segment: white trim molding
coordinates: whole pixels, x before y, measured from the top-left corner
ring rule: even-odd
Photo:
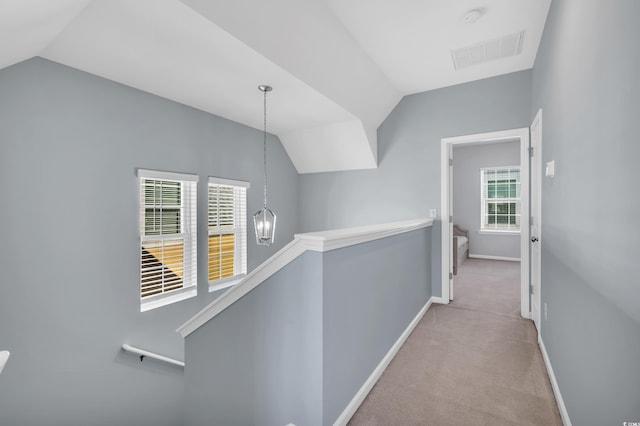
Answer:
[[[334,423],[334,426],[345,426],[355,413],[366,397],[382,375],[386,368],[396,355],[406,340],[433,303],[433,296],[427,302],[423,308],[418,313],[373,371]]]
[[[208,183],[210,184],[221,185],[241,187],[246,188],[250,188],[250,182],[243,181],[237,180],[227,179],[216,177],[209,176],[208,179]]]
[[[497,230],[483,230],[481,229],[476,232],[480,235],[486,235],[507,236],[520,236],[520,232],[519,230],[515,231],[511,230],[512,231],[506,230],[501,231]]]
[[[452,257],[451,236],[452,224],[449,217],[453,215],[450,196],[451,192],[450,184],[451,180],[450,172],[451,168],[450,161],[453,157],[453,146],[496,143],[518,140],[520,144],[521,190],[521,215],[526,218],[530,216],[529,199],[529,127],[492,132],[443,138],[441,142],[441,270],[441,294],[445,304],[452,299],[451,289],[452,275]],[[530,318],[529,283],[529,244],[530,232],[527,220],[527,225],[522,224],[520,232],[521,262],[521,317]]]
[[[540,349],[548,374],[552,387],[552,388],[561,417],[564,426],[572,426],[567,410],[562,397],[560,391],[552,366],[545,347],[544,343],[542,339],[541,334],[538,333],[538,342]]]
[[[186,322],[177,331],[182,337],[186,337],[259,285],[306,251],[323,252],[404,233],[432,226],[433,219],[418,219],[414,220],[386,224],[344,229],[302,234],[296,234],[292,241],[252,271],[236,285],[232,287]]]
[[[419,219],[415,220],[376,225],[341,229],[300,234],[296,234],[294,238],[305,241],[310,250],[323,252],[358,244],[371,241],[430,226],[432,225],[433,219]]]
[[[140,312],[144,312],[148,311],[184,300],[197,296],[197,284],[175,290],[169,293],[164,293],[153,296],[150,296],[143,300],[141,302]]]
[[[469,254],[469,258],[483,259],[492,260],[511,261],[515,262],[519,262],[522,260],[519,258],[513,257],[493,256],[489,255]]]
[[[195,174],[189,174],[173,172],[153,170],[143,169],[137,169],[137,176],[140,178],[156,179],[165,180],[183,181],[198,182],[199,180],[199,176]]]

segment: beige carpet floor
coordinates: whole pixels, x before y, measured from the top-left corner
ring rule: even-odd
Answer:
[[[458,425],[540,425],[549,426],[562,424],[539,348],[533,322],[520,318],[519,263],[512,262],[470,259],[465,262],[454,280],[454,301],[448,305],[432,305],[350,421],[349,425],[433,425],[437,426]]]

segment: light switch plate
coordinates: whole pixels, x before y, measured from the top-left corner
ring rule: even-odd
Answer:
[[[546,167],[545,174],[547,177],[554,177],[555,173],[555,161],[553,160],[551,161],[546,163]]]
[[[1,373],[9,357],[10,353],[9,351],[0,351],[0,373]]]

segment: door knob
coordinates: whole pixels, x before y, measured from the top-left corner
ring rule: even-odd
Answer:
[[[531,237],[531,242],[533,242],[534,243],[539,241],[540,240],[536,237],[535,236]]]

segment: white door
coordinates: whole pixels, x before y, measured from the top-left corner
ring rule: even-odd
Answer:
[[[541,317],[540,313],[541,295],[541,263],[540,259],[541,248],[540,235],[541,229],[540,225],[541,213],[541,199],[540,194],[542,167],[541,158],[542,118],[542,111],[540,108],[537,113],[531,126],[531,137],[530,141],[532,150],[530,173],[531,173],[531,190],[530,194],[531,200],[530,242],[531,306],[532,318],[537,329],[540,333],[540,323]]]

